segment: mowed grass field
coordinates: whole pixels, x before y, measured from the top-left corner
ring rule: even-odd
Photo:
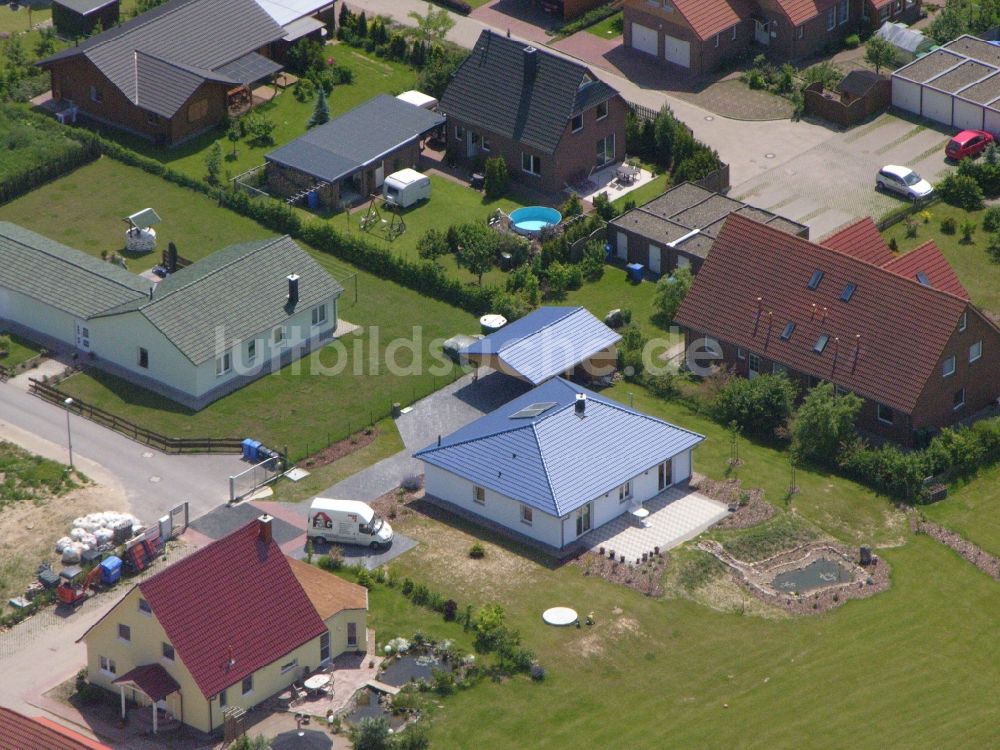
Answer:
[[[440,356],[440,341],[460,332],[471,333],[479,330],[475,316],[359,270],[327,254],[313,251],[315,259],[347,287],[338,308],[339,317],[362,329],[194,413],[152,393],[101,373],[75,375],[61,386],[73,396],[171,437],[253,436],[273,446],[288,447],[294,460],[387,415],[393,402],[408,403],[439,388],[461,374]],[[122,218],[146,206],[154,207],[164,220],[157,228],[159,249],[173,239],[181,254],[196,261],[225,246],[274,234],[252,221],[220,207],[209,198],[108,159],[101,159],[0,208],[0,220],[11,221],[99,257],[101,250],[121,250],[124,238]],[[130,270],[137,272],[159,263],[159,252],[130,260]],[[400,376],[392,372],[384,353],[396,338],[411,342],[398,347],[393,359]]]

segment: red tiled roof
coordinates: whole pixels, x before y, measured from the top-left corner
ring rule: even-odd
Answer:
[[[673,0],[674,6],[685,18],[702,41],[708,40],[716,34],[729,29],[749,16],[751,12],[749,4],[743,0]]]
[[[140,584],[139,588],[180,659],[190,672],[204,696],[209,698],[323,633],[326,627],[294,574],[276,542],[265,543],[258,538],[259,521],[255,521],[216,541]]]
[[[0,750],[110,750],[108,746],[86,738],[73,731],[42,718],[33,719],[4,707],[0,707]]]
[[[933,241],[929,242],[884,264],[883,268],[896,274],[917,281],[917,274],[922,273],[927,277],[931,287],[944,291],[966,300],[971,298],[947,260]]]
[[[869,263],[733,214],[729,217],[676,317],[679,324],[782,363],[794,370],[825,379],[898,410],[911,413],[968,303],[952,294],[930,288]],[[815,270],[823,271],[823,278],[815,292],[807,286]],[[814,346],[821,335],[830,336],[823,353],[815,353]],[[857,287],[847,303],[839,299],[849,282]],[[789,340],[779,338],[788,322],[796,323]]]
[[[867,0],[869,5],[876,11],[884,7],[892,5],[896,0]]]
[[[874,221],[870,218],[866,217],[838,231],[824,239],[821,244],[826,247],[837,251],[880,266],[892,261],[895,257],[881,235]]]
[[[819,15],[837,4],[837,0],[775,0],[793,26],[797,26]]]
[[[165,699],[168,695],[179,690],[179,685],[163,666],[154,663],[139,666],[131,670],[114,681],[115,684],[131,683],[135,685],[153,701],[159,701]]]

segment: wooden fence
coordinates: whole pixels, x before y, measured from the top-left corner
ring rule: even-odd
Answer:
[[[142,427],[100,408],[74,398],[70,404],[66,405],[67,394],[54,387],[32,377],[29,382],[30,393],[46,401],[67,409],[76,415],[90,420],[134,440],[169,454],[194,453],[242,453],[242,440],[238,438],[172,438],[164,436]]]

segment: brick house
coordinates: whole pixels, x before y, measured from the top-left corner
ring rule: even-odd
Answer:
[[[483,31],[468,58],[460,65],[442,98],[440,108],[447,116],[447,146],[450,157],[476,166],[489,157],[504,157],[512,177],[545,192],[558,192],[586,177],[593,169],[624,159],[627,105],[617,91],[599,79],[583,65],[488,31]]]
[[[565,21],[575,19],[590,10],[608,2],[608,0],[529,0],[532,7],[541,9],[558,17]]]
[[[686,181],[672,187],[660,196],[613,219],[608,224],[607,238],[612,247],[615,258],[624,263],[641,263],[653,275],[669,274],[680,267],[689,267],[693,273],[698,273],[727,217],[732,213],[738,213],[808,240],[809,227]]]
[[[907,445],[918,436],[953,424],[996,402],[1000,394],[1000,381],[994,375],[1000,365],[1000,331],[970,300],[956,275],[932,241],[900,257],[888,250],[871,219],[864,219],[817,244],[735,214],[729,217],[675,319],[685,329],[687,342],[713,351],[722,366],[749,378],[764,373],[785,373],[804,389],[829,380],[842,392],[853,392],[864,398],[858,428]]]
[[[624,0],[624,46],[647,54],[696,74],[711,72],[727,59],[741,55],[765,53],[779,61],[800,59],[819,52],[863,27],[877,28],[886,21],[911,23],[921,16],[921,0]]]
[[[50,71],[52,92],[55,100],[73,103],[81,115],[166,145],[176,145],[222,122],[233,102],[248,100],[250,86],[273,75],[282,67],[260,54],[287,33],[253,0],[170,0],[163,5],[40,61],[39,66]]]

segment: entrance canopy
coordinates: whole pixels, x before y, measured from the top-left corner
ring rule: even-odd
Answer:
[[[163,700],[172,693],[180,690],[180,686],[168,672],[160,664],[148,664],[136,667],[114,681],[115,684],[137,688],[154,702]]]

